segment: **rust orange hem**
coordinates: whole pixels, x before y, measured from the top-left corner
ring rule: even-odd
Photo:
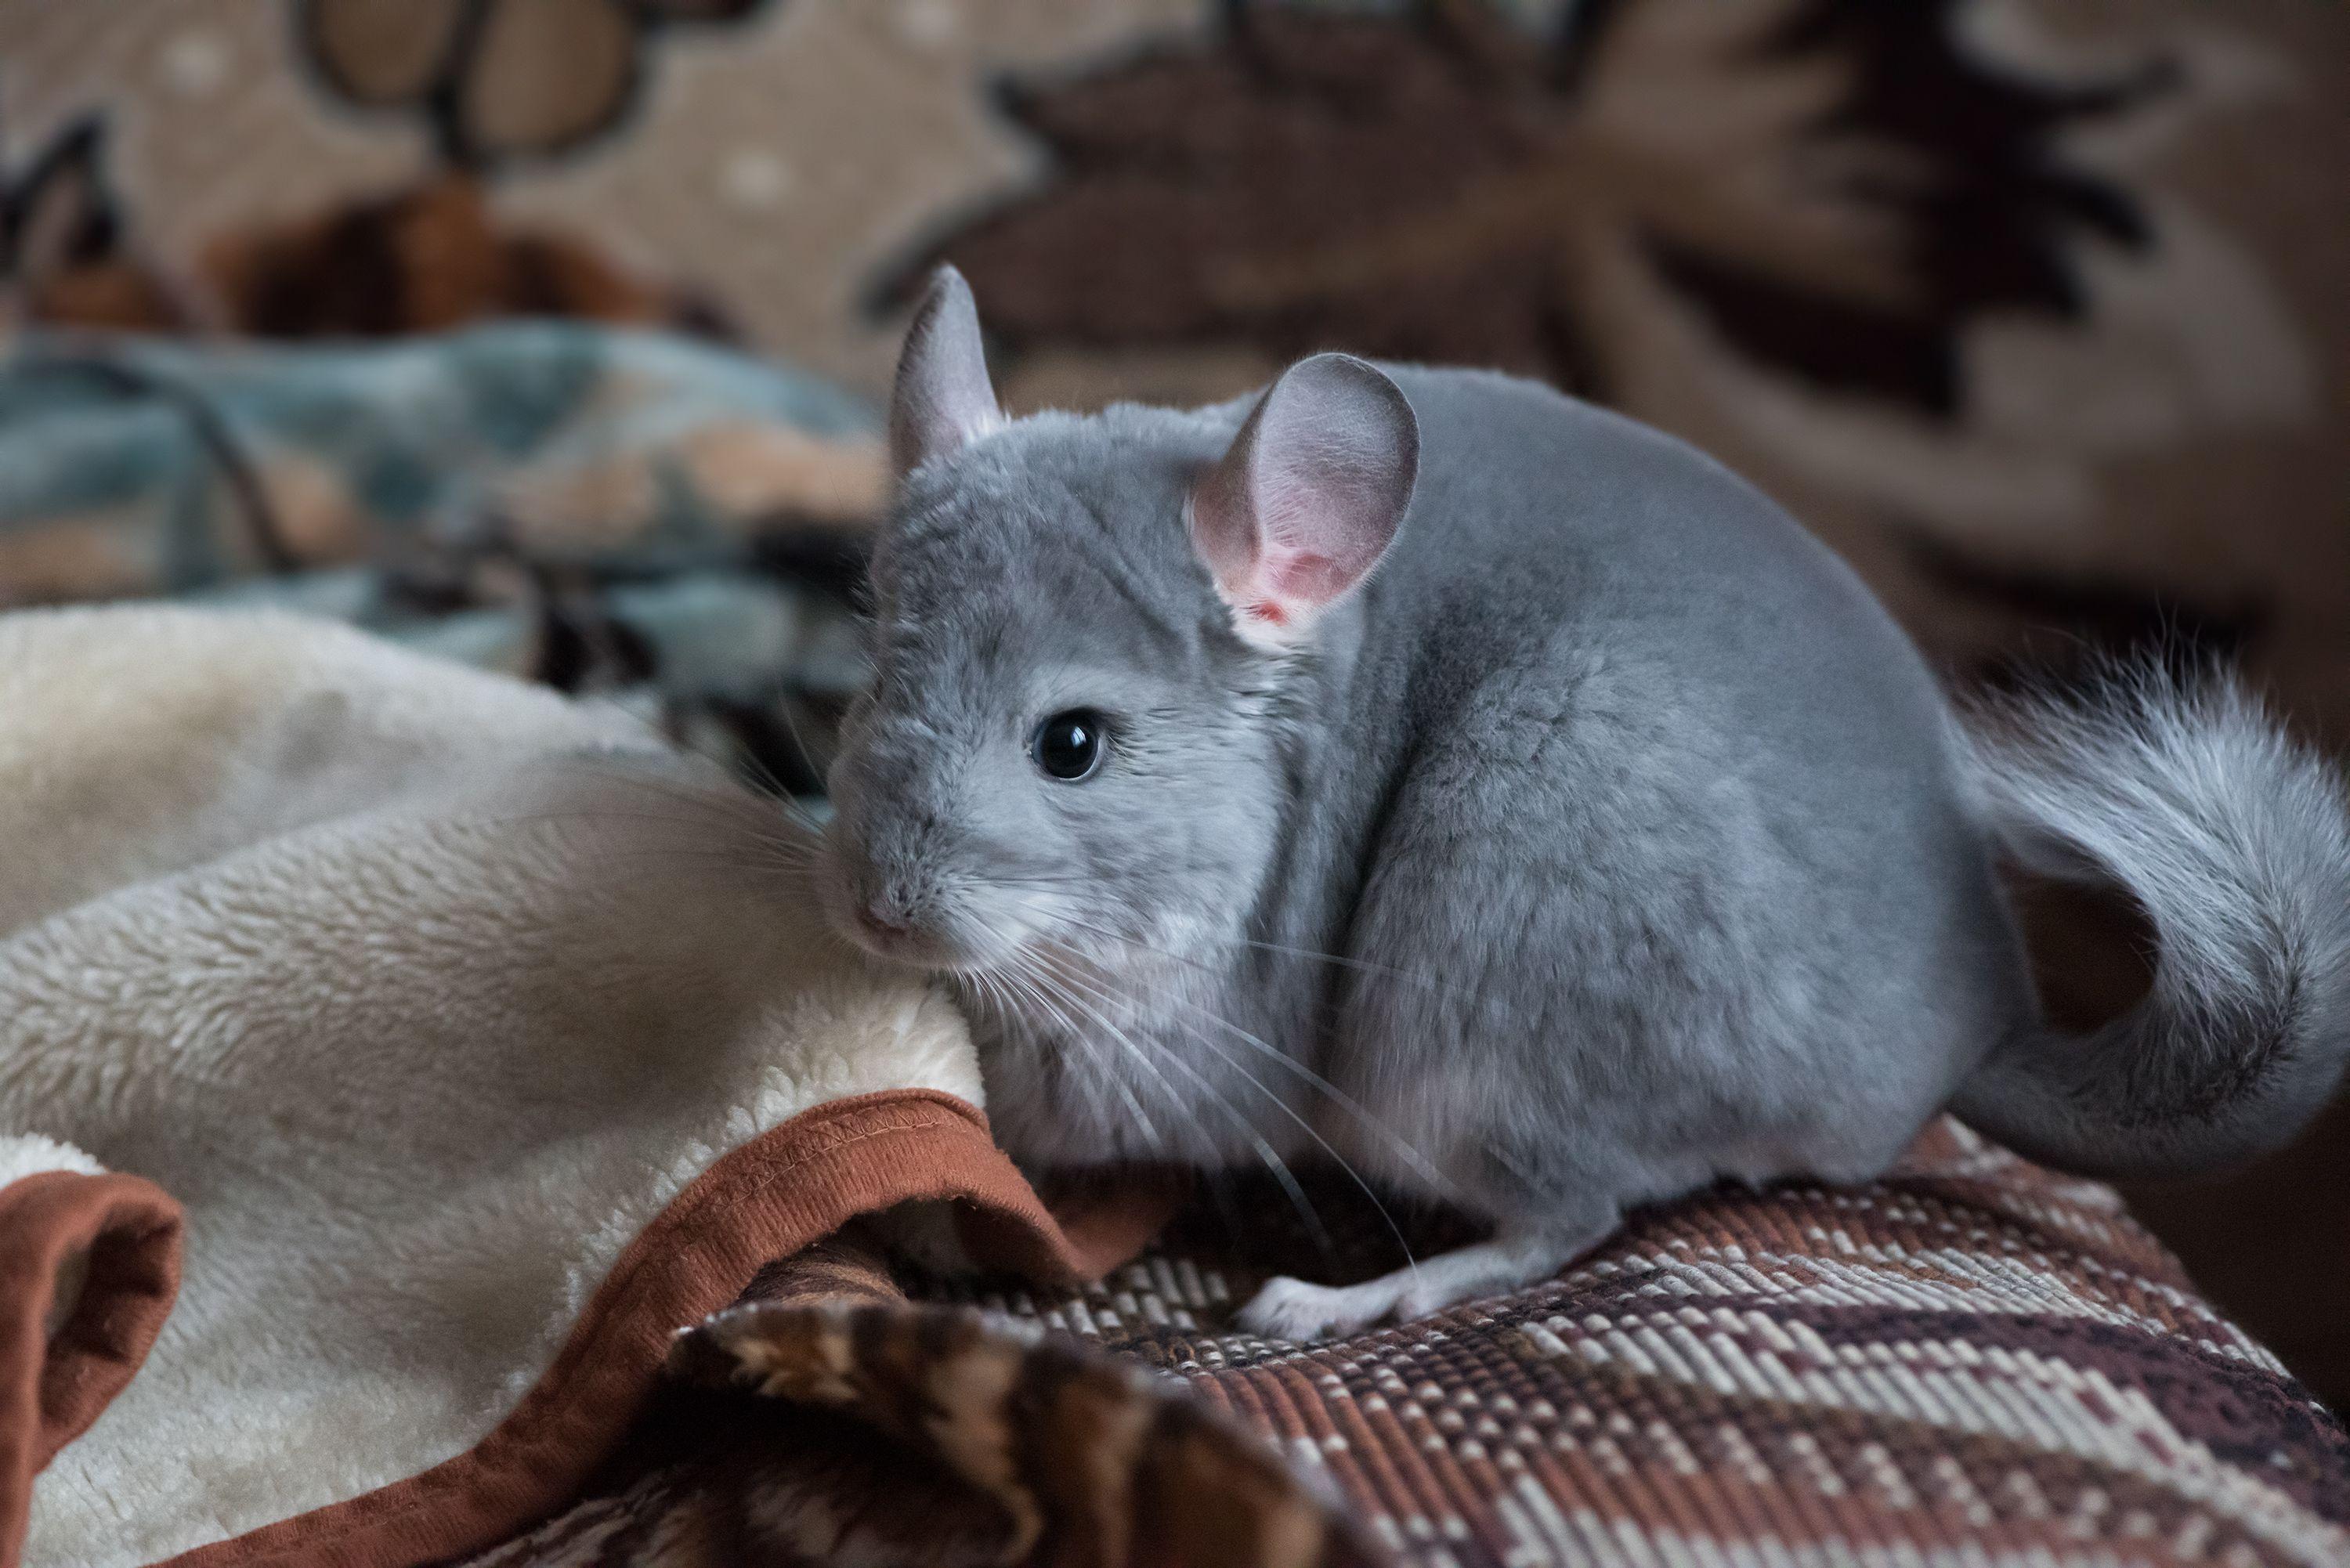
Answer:
[[[177,1203],[148,1181],[131,1176],[56,1170],[25,1177],[0,1189],[0,1564],[15,1568],[26,1526],[33,1478],[59,1449],[88,1428],[133,1376],[154,1342],[175,1298],[179,1280],[182,1212]],[[69,1313],[53,1334],[49,1327],[60,1285],[77,1256],[87,1256],[86,1272]]]
[[[990,1137],[984,1116],[968,1103],[935,1090],[892,1090],[832,1102],[806,1112],[715,1161],[625,1248],[543,1376],[509,1415],[473,1449],[409,1480],[170,1558],[170,1568],[401,1568],[475,1552],[505,1540],[568,1503],[646,1407],[674,1333],[732,1303],[764,1265],[816,1242],[856,1217],[911,1199],[952,1199],[976,1206],[999,1252],[989,1260],[1043,1279],[1066,1280],[1093,1272]],[[118,1339],[110,1382],[77,1383],[99,1392],[58,1407],[85,1425],[126,1381],[169,1307],[168,1288],[142,1324],[145,1337]],[[22,1465],[25,1481],[71,1435],[44,1404],[41,1424],[14,1421],[0,1435],[0,1457]],[[24,1521],[0,1538],[0,1563],[12,1565]],[[5,1445],[29,1428],[49,1446],[21,1453]],[[33,1311],[31,1354],[38,1357],[47,1288]],[[0,1199],[16,1204],[23,1192],[52,1179],[38,1176],[9,1186]],[[177,1210],[145,1182],[134,1184],[168,1210],[176,1239]],[[131,1182],[129,1177],[68,1177],[73,1183]]]

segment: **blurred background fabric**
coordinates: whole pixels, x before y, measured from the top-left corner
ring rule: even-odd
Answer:
[[[847,629],[858,537],[883,493],[874,415],[913,288],[941,257],[971,275],[1013,407],[1226,397],[1315,348],[1505,367],[1621,409],[1695,441],[1769,491],[1852,561],[1960,687],[2075,671],[2118,648],[2233,657],[2311,739],[2350,749],[2350,15],[2334,0],[355,0],[0,1],[0,250],[17,351],[0,378],[0,605],[161,593],[298,603],[573,690],[617,691],[689,740],[711,727],[795,793],[817,788],[824,726],[856,682]],[[2338,1406],[2350,1401],[2350,1110],[2340,1108],[2295,1148],[2230,1180],[2132,1194],[2209,1289]],[[2049,898],[2040,934],[2059,1006],[2110,1009],[2141,980],[2126,926]],[[332,410],[357,397],[411,416],[359,438]]]

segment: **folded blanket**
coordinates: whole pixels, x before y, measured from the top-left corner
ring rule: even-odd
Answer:
[[[963,1199],[979,1250],[1040,1278],[1074,1278],[1084,1262],[986,1137],[974,1057],[953,1008],[918,980],[878,972],[827,938],[792,872],[806,847],[779,809],[680,763],[622,718],[300,618],[125,608],[0,618],[0,1524],[19,1527],[30,1473],[30,1563],[419,1563],[494,1543],[568,1498],[641,1407],[674,1329],[731,1303],[758,1270],[864,1214],[911,1200]],[[184,1224],[184,1263],[172,1306],[174,1236]]]

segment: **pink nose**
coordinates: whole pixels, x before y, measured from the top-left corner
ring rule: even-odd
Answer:
[[[911,924],[901,918],[884,914],[870,906],[858,909],[856,918],[858,923],[868,933],[885,942],[899,940],[911,934]]]

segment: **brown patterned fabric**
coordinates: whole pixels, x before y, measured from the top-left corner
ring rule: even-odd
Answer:
[[[682,1341],[671,1366],[700,1385],[752,1390],[775,1404],[692,1397],[669,1409],[628,1482],[480,1563],[504,1568],[691,1568],[721,1562],[1224,1565],[1367,1561],[1452,1568],[1591,1563],[2339,1564],[2350,1561],[2350,1436],[2266,1352],[2198,1297],[2174,1261],[2100,1185],[2051,1176],[1945,1122],[1929,1130],[1897,1175],[1863,1190],[1727,1191],[1648,1216],[1555,1282],[1325,1347],[1298,1347],[1235,1333],[1230,1315],[1265,1275],[1313,1249],[1249,1193],[1200,1207],[1147,1256],[1085,1292],[972,1291],[915,1279],[912,1300],[869,1243],[842,1242],[768,1272],[753,1297]],[[1339,1240],[1333,1275],[1388,1267],[1375,1216],[1340,1213],[1337,1188],[1315,1193]],[[1244,1428],[1278,1443],[1285,1475],[1230,1434]]]
[[[473,1564],[473,1568],[639,1563],[691,1568],[746,1562],[948,1565],[1003,1563],[1223,1565],[1245,1568],[1369,1568],[1388,1561],[1331,1489],[1295,1469],[1256,1435],[1170,1384],[1036,1325],[962,1304],[910,1301],[874,1237],[839,1237],[772,1267],[738,1304],[681,1339],[671,1359],[681,1386],[619,1468],[639,1479]],[[759,1401],[716,1397],[721,1389],[750,1390]]]

